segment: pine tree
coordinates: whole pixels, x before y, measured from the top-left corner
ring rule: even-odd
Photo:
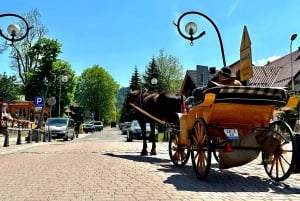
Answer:
[[[142,84],[139,73],[137,67],[135,67],[134,72],[131,78],[130,83],[129,89],[133,90],[137,90],[141,89],[142,85]]]
[[[162,80],[161,73],[156,63],[156,61],[154,57],[153,57],[150,62],[147,68],[146,69],[144,76],[143,75],[144,81],[144,86],[150,90],[151,91],[159,92],[163,90],[162,89],[161,84],[163,83]],[[154,79],[156,79],[155,82],[154,81],[153,83]]]

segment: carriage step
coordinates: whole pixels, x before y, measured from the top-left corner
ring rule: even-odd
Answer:
[[[300,133],[295,133],[295,150],[296,166],[294,172],[295,173],[300,173]]]

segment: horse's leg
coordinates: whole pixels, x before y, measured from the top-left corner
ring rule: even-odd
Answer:
[[[155,125],[154,123],[150,123],[151,132],[150,135],[150,139],[152,142],[152,148],[150,153],[151,155],[155,155],[157,154],[156,149],[156,141],[155,137],[156,139],[155,134]]]
[[[139,121],[140,126],[141,128],[143,143],[143,148],[141,152],[142,157],[144,155],[148,155],[147,146],[146,131],[146,127],[145,122],[141,121],[141,122]]]

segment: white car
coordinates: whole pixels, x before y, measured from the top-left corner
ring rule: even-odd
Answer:
[[[84,122],[83,125],[83,131],[86,133],[90,132],[94,133],[95,131],[95,127],[93,123],[89,122]]]

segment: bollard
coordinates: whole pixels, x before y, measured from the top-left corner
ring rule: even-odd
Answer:
[[[36,131],[37,131],[35,135],[36,135],[35,142],[38,143],[39,141],[40,133],[39,129],[36,129]]]
[[[50,130],[48,133],[48,141],[51,142],[52,138]]]
[[[6,147],[9,147],[9,135],[8,128],[5,129],[5,134],[4,145],[2,146]]]
[[[43,135],[43,142],[47,142],[46,137],[46,132],[44,130]]]
[[[16,145],[18,145],[22,144],[21,139],[21,129],[19,125],[19,129],[18,132]]]
[[[31,143],[32,141],[32,134],[30,129],[28,132],[27,141],[27,143]]]

